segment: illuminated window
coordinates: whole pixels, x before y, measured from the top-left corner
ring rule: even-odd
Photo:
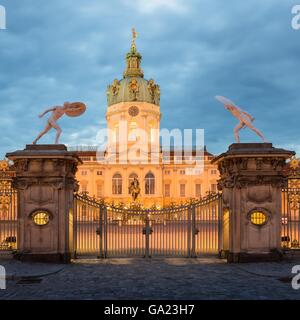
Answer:
[[[82,183],[81,187],[81,191],[82,193],[87,192],[87,183]]]
[[[102,184],[98,184],[97,187],[97,198],[102,198],[103,196],[103,185]]]
[[[112,193],[115,194],[122,194],[122,178],[121,174],[118,173],[114,174],[114,175],[112,179]]]
[[[132,130],[137,128],[137,123],[134,121],[133,120],[130,124],[130,129]]]
[[[170,184],[165,184],[165,195],[166,197],[170,197]]]
[[[201,184],[196,184],[195,187],[195,196],[198,198],[202,197],[201,196]]]
[[[47,225],[49,223],[50,217],[49,213],[45,211],[39,211],[35,213],[34,214],[32,217],[33,220],[36,225],[41,226]]]
[[[252,223],[253,224],[259,226],[265,224],[267,220],[267,218],[266,214],[261,211],[256,211],[252,212],[250,216],[250,220]]]
[[[180,197],[185,197],[185,193],[186,185],[184,184],[180,184]]]
[[[217,184],[211,184],[211,192],[212,192],[216,193],[217,191]]]
[[[150,172],[146,174],[145,179],[145,194],[154,194],[155,192],[155,178],[153,173]]]
[[[134,121],[133,120],[130,124],[129,129],[129,135],[128,137],[129,141],[136,141],[137,139],[136,131],[137,127],[137,123]]]

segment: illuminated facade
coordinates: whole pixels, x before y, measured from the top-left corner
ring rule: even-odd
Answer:
[[[154,205],[158,207],[184,203],[190,200],[202,197],[208,193],[217,191],[217,180],[219,176],[216,165],[211,164],[213,155],[205,150],[200,154],[197,149],[189,152],[192,158],[201,157],[204,161],[204,170],[195,169],[191,175],[189,172],[191,165],[183,161],[183,153],[173,149],[169,152],[162,151],[159,134],[161,117],[160,102],[160,88],[153,79],[145,80],[141,65],[141,56],[137,50],[134,37],[129,52],[126,56],[126,67],[122,80],[115,79],[112,84],[107,87],[107,100],[108,104],[106,114],[108,133],[108,141],[105,152],[96,154],[96,150],[82,151],[76,151],[83,162],[79,167],[77,175],[81,192],[88,192],[89,196],[104,199],[108,202],[121,203],[127,206],[133,202],[129,188],[135,177],[138,181],[140,188],[140,194],[135,202],[149,208]]]

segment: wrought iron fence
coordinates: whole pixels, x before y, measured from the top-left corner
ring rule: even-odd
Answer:
[[[282,245],[283,249],[300,249],[300,160],[294,156],[287,165],[287,174],[288,178],[286,187],[282,191],[282,216],[281,214],[282,222],[281,235]]]
[[[75,246],[77,255],[96,255],[100,257],[118,257],[139,256],[143,257],[158,256],[175,256],[194,257],[198,255],[210,253],[217,254],[220,249],[221,229],[221,196],[216,194],[194,203],[178,207],[159,209],[129,209],[107,206],[84,195],[75,195]]]
[[[11,187],[11,181],[5,180],[0,180],[0,251],[15,250],[17,247],[17,191]]]
[[[283,190],[282,195],[282,230],[281,234],[282,246],[285,249],[300,249],[300,188],[287,188]]]

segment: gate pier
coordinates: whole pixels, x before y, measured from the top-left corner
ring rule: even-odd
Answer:
[[[10,160],[14,161],[14,165],[16,170],[16,176],[13,180],[13,184],[18,192],[18,229],[17,233],[18,243],[18,250],[15,257],[23,261],[60,262],[68,263],[72,257],[73,247],[73,202],[74,192],[78,187],[75,178],[75,174],[77,170],[77,166],[80,161],[74,152],[68,152],[65,145],[27,145],[25,150],[13,152],[6,155]]]
[[[284,174],[284,169],[286,164],[286,160],[294,155],[294,152],[282,149],[274,148],[271,143],[235,143],[229,146],[229,150],[212,161],[217,164],[221,175],[217,186],[222,190],[223,206],[223,215],[222,252],[226,255],[228,262],[239,262],[279,260],[281,257],[281,221],[282,199],[282,190],[286,185],[287,179]]]

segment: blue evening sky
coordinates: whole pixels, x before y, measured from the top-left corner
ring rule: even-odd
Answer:
[[[115,77],[121,79],[125,64],[125,55],[130,46],[132,25],[136,27],[138,34],[137,47],[143,58],[142,65],[146,79],[154,78],[161,87],[162,128],[205,128],[205,143],[209,151],[216,154],[226,150],[228,145],[233,142],[233,128],[237,121],[214,99],[214,95],[223,95],[231,99],[254,116],[256,125],[275,146],[296,150],[300,154],[300,114],[300,32],[291,28],[292,15],[291,10],[298,0],[251,0],[247,1],[233,0],[79,0],[0,0],[0,5],[5,6],[7,14],[7,30],[0,30],[0,106],[1,110],[0,131],[0,159],[6,152],[24,148],[25,144],[31,142],[45,124],[37,116],[45,107],[61,104],[65,101],[84,101],[89,108],[82,117],[72,119],[67,117],[60,120],[63,131],[61,142],[70,145],[95,144],[97,130],[105,126],[106,87]],[[241,131],[241,140],[247,142],[256,142],[260,139],[247,129]],[[53,143],[54,131],[40,142]]]

